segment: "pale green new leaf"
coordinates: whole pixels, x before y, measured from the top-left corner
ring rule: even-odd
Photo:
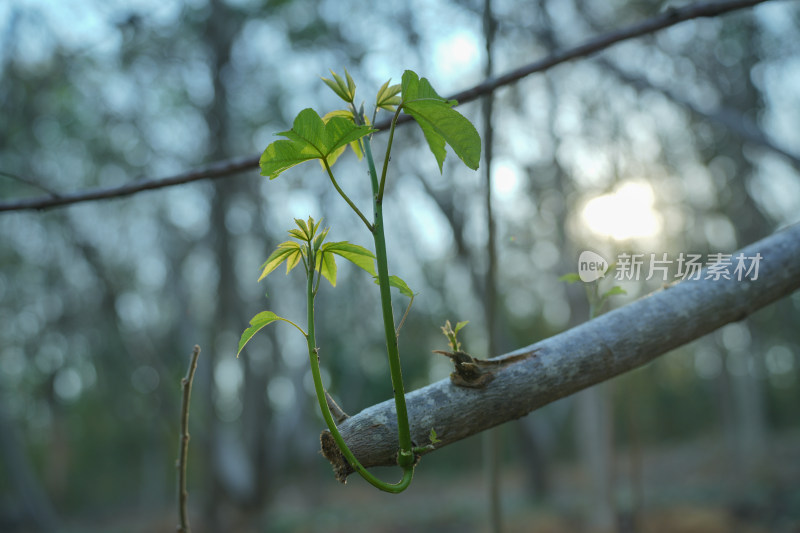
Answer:
[[[397,288],[403,295],[413,299],[414,297],[414,293],[409,287],[404,280],[394,274],[389,277],[389,282],[390,286]]]
[[[294,220],[296,224],[302,231],[303,236],[299,239],[307,241],[311,239],[313,227],[314,227],[313,221],[310,217],[308,223],[304,220],[299,218],[295,218]]]
[[[291,229],[287,231],[289,234],[299,240],[306,240],[306,237],[302,230],[298,229]]]
[[[603,298],[605,298],[616,295],[624,295],[628,293],[621,287],[619,286],[615,286],[613,287],[603,294]]]
[[[352,78],[345,68],[346,83],[337,73],[330,69],[330,71],[335,81],[325,78],[321,78],[324,83],[330,88],[342,99],[346,102],[351,103],[353,102],[356,88],[356,86]]]
[[[287,256],[286,261],[286,272],[287,274],[299,264],[304,255],[303,250],[306,247],[301,247],[301,250],[298,250]]]
[[[469,321],[461,321],[457,323],[455,328],[453,332],[455,336],[456,335],[457,335],[459,331],[469,323]]]
[[[575,273],[568,273],[559,277],[559,281],[564,281],[571,284],[576,282],[581,281],[579,274]]]
[[[337,275],[337,268],[333,254],[329,253],[325,253],[324,244],[322,249],[316,256],[317,260],[316,269],[324,277],[328,280],[333,287],[336,287]]]
[[[374,276],[376,274],[374,262],[375,258],[374,254],[365,248],[345,241],[333,242],[324,244],[321,248],[323,252],[335,254],[340,256],[366,271]]]
[[[331,228],[325,228],[322,232],[316,235],[313,242],[313,247],[315,254],[319,250],[330,229]],[[318,223],[314,230],[318,229]]]
[[[389,85],[391,80],[389,80],[383,84],[379,90],[376,97],[376,107],[382,108],[389,111],[394,112],[396,108],[402,101],[401,97],[397,96],[400,92],[402,88],[401,84]]]
[[[289,260],[290,265],[292,263],[296,264],[299,260],[294,257],[295,253],[299,256],[303,253],[300,245],[293,241],[286,241],[278,245],[266,261],[261,267],[263,271],[257,281],[260,281],[277,268],[282,262]],[[292,269],[287,268],[287,273]]]
[[[346,76],[348,92],[353,100],[355,93],[356,89],[356,85],[346,68],[344,68],[345,76]]]
[[[270,311],[262,311],[253,317],[250,322],[251,327],[247,328],[242,334],[238,345],[237,358],[246,344],[260,330],[267,325],[275,321],[283,321],[295,326],[305,337],[306,333],[301,328],[291,321],[277,315]]]

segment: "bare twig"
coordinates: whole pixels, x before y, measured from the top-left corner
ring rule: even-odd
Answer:
[[[61,195],[57,197],[48,196],[17,200],[0,204],[0,212],[50,208],[55,207],[91,201],[123,197],[147,190],[151,190],[203,180],[225,177],[241,172],[257,168],[260,155],[224,160],[187,172],[164,178],[138,180],[121,186],[109,188],[100,188]]]
[[[534,73],[541,72],[560,64],[596,53],[620,42],[642,36],[692,19],[713,17],[737,10],[754,6],[769,0],[730,0],[730,1],[701,3],[678,8],[670,8],[655,16],[628,27],[591,38],[582,44],[527,64],[502,75],[490,78],[473,87],[448,97],[462,103],[469,102],[519,80]],[[224,177],[243,171],[257,168],[260,155],[253,155],[248,157],[224,160],[188,172],[165,178],[147,179],[117,187],[104,189],[96,189],[63,195],[57,198],[49,196],[32,198],[0,203],[0,212],[50,208],[84,202],[128,196],[139,192],[208,179]],[[390,120],[376,122],[375,127],[382,130],[388,129]],[[398,124],[410,120],[407,114],[399,117]]]
[[[1,170],[0,171],[0,176],[4,176],[13,180],[45,192],[54,197],[60,196],[58,193],[30,178],[29,178],[15,174]]]
[[[200,351],[200,347],[196,344],[192,353],[189,367],[186,375],[181,381],[182,396],[181,417],[181,428],[179,452],[179,458],[176,464],[178,471],[178,491],[179,513],[179,524],[176,530],[180,533],[190,533],[187,507],[188,493],[186,486],[186,478],[188,447],[190,437],[188,428],[189,422],[189,408],[192,384]]]

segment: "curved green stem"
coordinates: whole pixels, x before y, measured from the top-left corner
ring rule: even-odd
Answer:
[[[376,199],[378,203],[382,203],[386,178],[393,140],[393,135],[400,112],[402,109],[402,103],[397,108],[392,120],[387,145],[380,181],[377,193],[376,194]]]
[[[367,481],[374,486],[386,492],[395,493],[401,492],[409,486],[413,476],[413,453],[411,463],[403,467],[403,476],[399,482],[395,484],[385,482],[372,475],[356,458],[344,441],[334,421],[325,396],[325,391],[322,381],[319,363],[318,348],[316,347],[314,317],[314,268],[307,270],[307,300],[308,328],[307,343],[315,391],[322,414],[327,426],[340,450],[350,465]]]
[[[321,160],[335,189],[361,219],[366,225],[370,232],[374,230],[373,226],[358,208],[340,187],[337,182],[327,161],[323,158]]]

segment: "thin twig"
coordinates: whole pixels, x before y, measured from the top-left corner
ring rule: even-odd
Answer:
[[[32,179],[8,172],[0,170],[0,176],[4,176],[13,180],[19,182],[47,193],[53,197],[59,197],[60,195],[56,192]]]
[[[762,3],[769,0],[730,0],[732,1],[700,3],[679,8],[670,8],[655,16],[625,28],[594,37],[577,46],[524,65],[505,74],[490,78],[473,87],[447,97],[462,103],[469,102],[530,75],[569,61],[594,54],[620,42],[642,36],[692,19],[713,17]],[[0,203],[0,212],[50,208],[84,202],[128,196],[145,190],[150,190],[202,180],[224,177],[240,172],[257,168],[261,154],[248,157],[224,160],[191,171],[166,178],[141,180],[118,187],[103,189],[95,189],[63,195],[57,198],[45,196]],[[387,130],[392,120],[387,119],[374,124],[375,129]],[[398,118],[398,124],[411,120],[407,114]]]
[[[189,422],[189,408],[192,384],[200,351],[200,347],[195,345],[192,353],[189,367],[186,376],[181,379],[182,398],[181,415],[181,428],[179,452],[179,458],[176,465],[178,469],[178,480],[179,524],[176,530],[180,533],[190,533],[187,507],[188,493],[186,486],[186,479],[188,448],[190,436],[188,428]]]

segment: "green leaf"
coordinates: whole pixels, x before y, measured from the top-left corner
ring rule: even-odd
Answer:
[[[457,323],[455,328],[453,332],[455,336],[456,335],[457,335],[459,331],[465,327],[469,322],[470,321],[462,321]]]
[[[277,320],[285,321],[297,327],[294,323],[269,311],[262,311],[253,317],[250,322],[251,327],[247,328],[242,334],[239,341],[237,353],[237,358],[249,340],[260,330],[267,325]]]
[[[479,134],[469,120],[443,102],[434,100],[420,100],[404,104],[403,110],[412,116],[421,127],[430,147],[436,158],[441,172],[445,155],[444,142],[450,145],[458,157],[471,169],[477,170],[480,161],[481,147],[481,142]]]
[[[319,155],[312,147],[287,140],[279,140],[269,144],[261,156],[260,161],[261,175],[270,177],[270,179],[275,179],[284,171],[298,164],[311,160],[320,159]]]
[[[323,231],[316,235],[313,242],[313,249],[315,254],[319,250],[330,229],[331,228],[325,228]],[[316,226],[315,229],[316,231]]]
[[[392,112],[396,111],[396,106],[400,104],[403,100],[397,95],[402,89],[402,85],[398,84],[389,86],[390,80],[389,80],[383,84],[379,90],[376,97],[376,107],[381,108]]]
[[[409,288],[405,281],[399,277],[392,274],[389,278],[389,285],[398,289],[402,295],[406,296],[413,299],[415,295],[413,291]],[[376,274],[373,278],[375,285],[380,283],[379,279]]]
[[[302,250],[299,244],[293,241],[286,241],[278,245],[266,261],[261,267],[263,271],[257,281],[260,281],[277,268],[282,263],[288,260],[287,269],[287,274],[297,263],[302,254]],[[293,257],[296,253],[298,258]],[[289,264],[293,265],[289,269]]]
[[[308,223],[304,220],[299,218],[295,218],[294,220],[296,224],[302,231],[302,237],[299,239],[307,241],[311,239],[310,229],[313,228],[313,220]]]
[[[345,68],[346,82],[337,74],[332,70],[330,71],[335,81],[325,78],[321,78],[324,83],[329,87],[342,99],[346,102],[351,103],[353,102],[356,88],[356,86],[352,78]]]
[[[344,68],[345,76],[346,76],[348,92],[354,100],[355,90],[356,92],[356,87],[355,83],[352,78],[349,74],[346,68]]]
[[[605,298],[616,295],[624,295],[628,293],[620,286],[614,286],[603,294],[603,298]]]
[[[420,79],[416,73],[410,70],[407,70],[403,73],[401,86],[403,103],[414,100],[421,99],[432,99],[442,101],[451,107],[457,104],[457,100],[447,100],[439,95],[433,88],[428,80],[425,78]]]
[[[441,442],[434,428],[431,428],[429,435],[429,440],[431,444],[435,444],[439,442]]]
[[[575,273],[569,273],[559,277],[559,281],[564,281],[571,284],[581,280],[579,274]]]
[[[325,253],[325,249],[316,255],[317,259],[316,270],[320,272],[320,274],[328,280],[333,287],[336,287],[337,275],[337,267],[335,263],[335,257],[330,253]]]
[[[288,139],[276,141],[267,146],[260,159],[261,175],[268,176],[273,179],[289,168],[306,161],[316,159],[332,164],[338,156],[337,150],[376,130],[366,126],[357,126],[349,119],[339,116],[332,117],[325,123],[313,109],[308,108],[301,111],[295,119],[291,130],[278,133]]]
[[[306,237],[302,230],[298,229],[290,229],[288,232],[289,234],[299,240],[304,240],[307,238]]]
[[[419,79],[414,71],[406,70],[402,79],[402,100],[403,110],[414,118],[422,129],[430,149],[437,161],[441,172],[446,154],[445,143],[449,144],[456,154],[470,169],[477,170],[480,161],[481,143],[480,136],[470,121],[451,107],[457,103],[453,100],[446,100],[437,94],[426,78]]]
[[[326,253],[332,253],[340,256],[366,271],[374,276],[376,273],[374,264],[375,258],[374,254],[366,248],[344,241],[333,242],[322,245],[321,250]]]
[[[287,255],[286,260],[286,274],[287,274],[298,265],[305,254],[303,254],[302,248],[296,251],[291,254]]]
[[[336,110],[328,113],[322,118],[323,122],[328,123],[331,118],[338,117],[344,118],[354,123],[353,112],[346,110]],[[342,146],[327,156],[326,160],[328,161],[329,166],[333,166],[339,156],[343,154],[346,149],[346,146]],[[363,152],[360,139],[348,143],[359,160],[363,160]],[[324,166],[320,160],[320,164],[324,167]]]

